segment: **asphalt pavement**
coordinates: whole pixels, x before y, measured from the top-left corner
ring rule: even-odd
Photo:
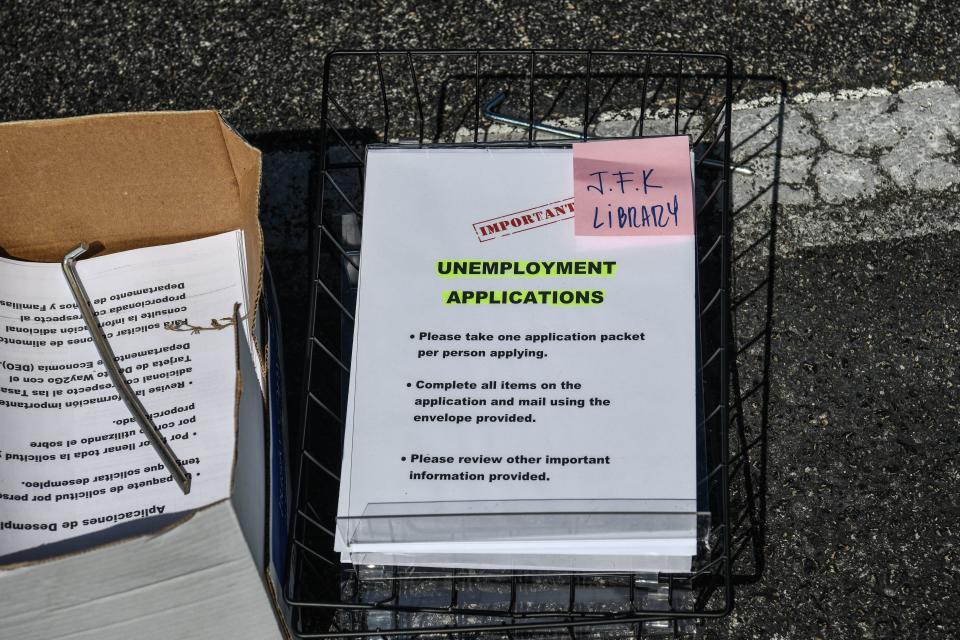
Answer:
[[[323,57],[333,48],[499,47],[675,49],[734,53],[740,72],[774,74],[786,80],[794,92],[869,86],[897,88],[915,81],[941,80],[957,84],[960,14],[953,0],[914,2],[864,2],[825,0],[723,0],[624,2],[516,2],[509,0],[302,2],[182,1],[157,3],[119,2],[108,3],[6,2],[0,10],[0,61],[0,112],[7,119],[61,116],[121,110],[219,108],[241,131],[301,127],[318,123]]]
[[[712,632],[730,638],[951,638],[959,636],[960,419],[958,413],[960,302],[960,6],[952,0],[917,2],[847,2],[832,0],[557,3],[475,2],[377,2],[278,3],[200,2],[83,4],[16,2],[0,6],[0,113],[2,121],[130,110],[217,108],[244,133],[317,126],[325,53],[339,47],[482,47],[659,48],[731,52],[741,73],[771,74],[785,80],[788,92],[781,159],[745,144],[737,152],[757,173],[738,182],[735,202],[748,202],[776,170],[780,185],[774,287],[765,567],[760,581],[738,588],[736,610]],[[771,114],[757,95],[744,95],[733,122],[748,133]],[[763,199],[746,208],[737,224],[746,236],[763,228]],[[741,274],[764,274],[769,256],[763,252],[742,261]]]

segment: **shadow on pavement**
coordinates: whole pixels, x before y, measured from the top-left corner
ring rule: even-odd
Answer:
[[[754,195],[745,202],[733,201],[731,233],[731,271],[730,314],[732,362],[730,400],[731,436],[737,439],[730,467],[732,544],[735,583],[744,584],[759,581],[765,566],[767,474],[769,430],[774,288],[776,268],[778,196],[786,85],[782,79],[768,76],[741,76],[735,83],[734,104],[741,94],[775,96],[773,115],[754,128],[737,132],[732,151],[740,167],[751,168],[752,161],[773,150],[772,172],[756,170],[751,177],[733,173],[733,180],[754,180]],[[751,151],[748,156],[736,153],[748,145]],[[749,209],[753,210],[748,224],[742,214]]]

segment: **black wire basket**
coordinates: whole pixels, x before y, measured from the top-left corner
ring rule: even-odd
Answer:
[[[312,276],[302,415],[293,435],[293,501],[286,599],[296,637],[421,637],[440,633],[473,638],[553,638],[677,636],[702,632],[706,621],[731,612],[737,576],[759,573],[757,496],[749,454],[755,442],[744,424],[731,328],[730,275],[732,70],[730,59],[723,55],[679,52],[627,51],[493,50],[425,51],[336,51],[327,56],[324,68],[322,108],[313,185],[317,204],[311,227]],[[362,225],[365,146],[372,143],[414,146],[540,146],[569,144],[574,140],[637,137],[688,134],[695,154],[701,390],[699,413],[704,459],[700,480],[703,508],[710,513],[692,573],[672,574],[517,572],[342,565],[333,547]],[[731,377],[738,387],[730,412]]]

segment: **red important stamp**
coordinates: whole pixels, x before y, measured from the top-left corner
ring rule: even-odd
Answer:
[[[473,228],[479,241],[484,242],[497,238],[537,228],[565,220],[574,219],[574,200],[573,197],[474,223]]]

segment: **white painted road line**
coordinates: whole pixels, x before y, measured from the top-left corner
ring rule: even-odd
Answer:
[[[893,94],[885,89],[868,88],[816,94],[802,94],[789,99],[783,109],[783,126],[778,163],[777,143],[779,104],[774,96],[734,104],[732,121],[733,160],[754,170],[754,176],[734,175],[734,208],[742,208],[737,217],[737,237],[741,243],[769,228],[770,207],[776,190],[778,206],[778,253],[787,254],[809,247],[900,238],[960,230],[960,90],[942,82],[916,83]],[[609,113],[598,118],[597,134],[603,136],[628,135],[639,113]],[[673,132],[673,113],[665,114],[663,118],[646,120],[646,132],[666,135]],[[519,128],[507,125],[491,125],[486,132],[486,140],[517,139]],[[551,120],[550,125],[578,129],[577,121]],[[472,132],[464,130],[459,138],[472,137]]]
[[[894,94],[882,89],[849,90],[835,94],[801,95],[785,104],[779,168],[778,201],[780,205],[778,250],[785,254],[806,247],[911,237],[960,229],[960,94],[956,87],[937,82],[912,85]],[[777,173],[776,146],[767,144],[777,136],[775,128],[761,136],[755,133],[767,123],[776,120],[777,106],[737,105],[733,118],[734,161],[747,163],[757,172],[753,178],[734,177],[734,204],[756,201],[743,212],[742,227],[749,227],[766,220],[765,210],[773,200],[771,186]]]

